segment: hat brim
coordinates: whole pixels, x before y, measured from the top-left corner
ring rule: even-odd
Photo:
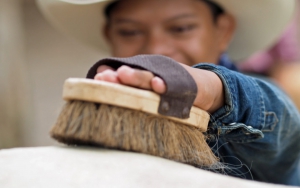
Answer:
[[[225,10],[236,18],[237,23],[237,27],[233,38],[228,49],[228,53],[233,60],[238,61],[248,57],[256,52],[267,48],[278,38],[286,25],[292,17],[295,5],[295,0],[225,0],[212,0],[221,5]],[[105,18],[103,12],[105,6],[113,0],[37,0],[38,5],[41,10],[50,23],[51,23],[59,30],[68,36],[74,38],[87,45],[91,46],[104,53],[110,54],[110,48],[103,36],[102,29],[105,22]]]

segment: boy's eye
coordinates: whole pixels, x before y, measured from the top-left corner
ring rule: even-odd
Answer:
[[[141,32],[140,30],[131,30],[125,29],[121,29],[117,31],[120,36],[127,37],[131,37],[136,36],[142,33]]]
[[[187,32],[192,30],[197,27],[195,26],[197,25],[186,25],[184,26],[175,26],[170,28],[171,32],[176,33],[178,34]]]

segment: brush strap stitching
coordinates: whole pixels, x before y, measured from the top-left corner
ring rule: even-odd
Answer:
[[[189,118],[190,111],[196,97],[197,93],[197,87],[196,83],[192,77],[179,63],[175,61],[170,58],[160,55],[139,55],[134,57],[124,58],[116,58],[114,57],[102,59],[93,65],[88,72],[87,78],[93,79],[96,74],[97,74],[97,70],[100,65],[106,65],[110,66],[115,69],[119,68],[120,66],[125,65],[135,68],[145,70],[152,72],[156,76],[162,78],[166,84],[167,88],[166,92],[160,95],[160,103],[158,109],[158,113],[162,115],[175,117],[183,119]]]

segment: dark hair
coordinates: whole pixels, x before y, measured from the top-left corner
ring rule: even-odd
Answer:
[[[110,16],[113,10],[116,6],[118,2],[118,0],[116,0],[112,2],[107,5],[104,9],[104,14],[106,18],[106,20],[109,20],[110,18]]]
[[[216,3],[209,0],[200,0],[206,3],[210,9],[213,17],[214,23],[220,15],[224,14],[224,12],[225,12],[223,8]],[[106,6],[104,10],[104,14],[107,20],[111,19],[110,18],[111,13],[116,6],[117,4],[120,0],[115,0],[117,1],[114,1],[110,3]]]
[[[213,19],[216,23],[217,18],[221,15],[225,13],[224,9],[219,5],[216,3],[209,0],[201,0],[206,3],[210,9],[213,17]]]

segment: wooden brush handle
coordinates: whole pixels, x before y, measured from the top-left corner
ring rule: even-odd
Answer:
[[[108,104],[112,105],[141,111],[149,113],[157,116],[161,116],[163,115],[158,114],[157,111],[160,100],[160,96],[153,92],[145,90],[135,88],[119,84],[112,83],[108,82],[89,79],[79,78],[70,78],[65,81],[63,92],[63,100],[79,100],[98,103]],[[193,106],[190,112],[190,117],[186,119],[181,119],[167,116],[163,116],[164,117],[184,124],[196,127],[200,129],[204,132],[207,130],[208,123],[210,118],[208,113],[198,108]]]

